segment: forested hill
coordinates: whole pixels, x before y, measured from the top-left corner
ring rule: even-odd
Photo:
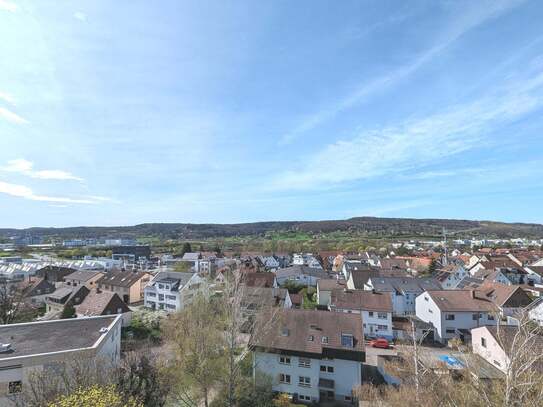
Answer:
[[[416,237],[440,236],[444,228],[455,237],[468,237],[509,238],[518,237],[543,238],[543,224],[508,223],[485,221],[454,220],[442,219],[410,219],[390,218],[358,217],[344,220],[263,222],[232,224],[193,224],[171,223],[151,223],[132,226],[108,227],[33,228],[25,229],[0,229],[0,237],[18,236],[27,235],[62,238],[123,237],[127,238],[148,237],[157,237],[165,239],[195,239],[240,236],[262,235],[275,232],[304,232],[312,234],[339,232],[365,236]]]

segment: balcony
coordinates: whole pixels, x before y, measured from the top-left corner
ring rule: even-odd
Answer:
[[[318,383],[319,388],[327,389],[331,389],[331,390],[335,389],[335,381],[330,379],[320,378],[319,379],[319,385]]]

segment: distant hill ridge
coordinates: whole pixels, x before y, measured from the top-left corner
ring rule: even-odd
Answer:
[[[122,237],[129,238],[151,236],[166,238],[198,239],[207,238],[262,235],[272,232],[306,232],[311,234],[328,233],[340,231],[363,235],[370,237],[403,236],[439,236],[444,228],[455,237],[482,237],[509,238],[521,237],[534,238],[543,238],[543,225],[537,224],[463,220],[439,219],[378,218],[374,217],[356,217],[351,219],[341,220],[301,221],[277,221],[231,224],[150,223],[132,226],[104,227],[31,228],[25,229],[0,229],[0,237],[29,235],[48,237],[57,237],[65,239],[78,238],[109,237]]]

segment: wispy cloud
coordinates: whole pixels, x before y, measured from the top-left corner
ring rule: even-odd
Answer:
[[[10,93],[2,92],[0,90],[0,100],[2,100],[12,105],[15,105],[15,100],[12,95],[8,94]]]
[[[280,140],[280,144],[288,144],[304,133],[335,117],[335,116],[359,103],[366,101],[375,94],[397,83],[412,74],[443,51],[466,33],[479,26],[491,19],[495,18],[517,6],[525,0],[513,0],[509,1],[496,1],[479,4],[474,8],[465,12],[463,16],[453,23],[451,27],[443,34],[435,45],[420,54],[412,61],[388,73],[360,86],[344,98],[337,100],[326,108],[304,118],[294,129],[283,136]]]
[[[0,117],[12,123],[19,124],[27,124],[28,122],[27,120],[15,113],[5,108],[1,107],[0,108]]]
[[[96,204],[100,202],[89,197],[77,198],[42,195],[34,193],[32,189],[26,186],[0,181],[0,193],[16,197],[34,201],[40,201],[64,204]]]
[[[7,165],[1,168],[0,169],[4,171],[22,174],[29,177],[38,179],[51,180],[73,180],[82,182],[83,179],[63,170],[34,170],[34,164],[30,161],[23,159],[10,160]]]
[[[6,0],[0,0],[0,10],[3,10],[11,12],[15,12],[19,9],[18,8],[17,4],[11,2]]]
[[[501,125],[506,124],[541,107],[543,103],[543,96],[540,91],[543,86],[543,73],[539,73],[521,81],[511,82],[497,92],[470,103],[456,106],[426,118],[408,121],[400,125],[371,132],[364,132],[350,140],[339,141],[326,147],[306,160],[307,164],[301,168],[288,171],[280,175],[273,184],[275,188],[283,189],[310,188],[319,188],[344,182],[371,178],[391,173],[403,172],[438,162],[442,159],[481,146],[488,136],[489,131]]]
[[[87,15],[84,13],[80,11],[78,11],[73,14],[74,18],[81,21],[87,21]]]

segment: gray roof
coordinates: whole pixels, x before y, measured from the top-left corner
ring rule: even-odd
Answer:
[[[61,287],[57,289],[52,293],[48,294],[47,296],[52,298],[61,299],[67,296],[72,294],[73,288],[74,287]]]
[[[306,266],[297,265],[289,267],[282,269],[280,269],[275,272],[277,278],[287,278],[302,275],[306,275],[319,278],[331,278],[329,274],[320,268],[313,268]]]
[[[99,330],[104,327],[109,327],[117,316],[109,316],[107,317],[85,318],[69,319],[50,321],[5,325],[0,325],[0,343],[10,343],[12,346],[12,350],[4,353],[0,353],[0,360],[14,357],[27,356],[44,353],[66,351],[75,349],[92,347],[102,335]]]
[[[75,280],[83,282],[85,282],[99,275],[103,275],[103,273],[96,271],[77,271],[75,272],[70,274],[64,277],[64,279]]]
[[[187,252],[189,253],[184,253],[182,260],[187,261],[195,261],[199,260],[201,256],[199,252]]]
[[[376,291],[387,292],[395,291],[399,293],[407,292],[420,293],[429,290],[441,290],[442,288],[440,284],[434,280],[430,278],[397,277],[386,277],[380,276],[378,277],[370,277],[371,284]]]
[[[194,275],[194,273],[184,272],[174,272],[162,271],[157,274],[153,280],[152,284],[154,285],[157,283],[174,284],[174,287],[172,287],[172,290],[176,290],[186,285]]]
[[[120,271],[111,271],[104,276],[99,282],[100,284],[105,285],[110,285],[124,287],[130,287],[144,277],[148,276],[148,273],[144,272]]]

